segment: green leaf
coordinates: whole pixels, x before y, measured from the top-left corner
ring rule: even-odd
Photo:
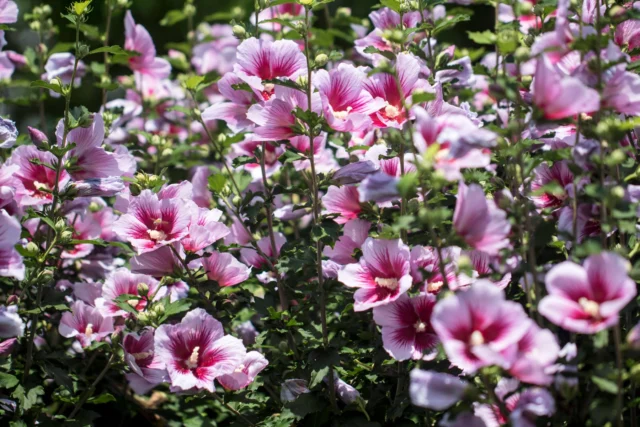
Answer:
[[[61,94],[62,94],[62,88],[60,85],[56,84],[51,84],[51,83],[40,80],[36,80],[31,82],[30,86],[34,88],[41,88],[48,89],[56,93]]]
[[[44,395],[44,390],[42,386],[38,386],[29,390],[27,393],[22,385],[18,385],[18,386],[11,395],[15,398],[20,402],[20,406],[22,410],[26,411],[30,409],[37,403],[38,397]]]
[[[19,382],[18,378],[12,375],[5,373],[1,373],[0,371],[0,388],[6,389],[10,389],[16,386]]]
[[[208,177],[209,188],[216,193],[220,193],[224,188],[226,184],[227,180],[226,176],[222,174],[215,174]]]
[[[601,390],[608,393],[616,395],[618,392],[618,388],[615,382],[601,377],[593,376],[591,378],[594,384]]]
[[[187,17],[182,10],[169,10],[160,23],[161,26],[172,26],[186,19]]]
[[[137,301],[141,299],[141,297],[137,295],[127,294],[122,294],[117,297],[114,301],[118,307],[125,311],[129,313],[137,314],[138,312],[135,307],[132,306],[129,301]]]
[[[30,310],[20,311],[21,314],[39,314],[45,312],[61,312],[71,310],[67,304],[51,304],[47,305],[37,308],[35,308]]]
[[[175,301],[172,303],[169,302],[169,297],[161,299],[161,303],[164,305],[165,309],[164,313],[160,320],[162,322],[171,316],[189,310],[191,303],[183,299]]]
[[[492,45],[496,43],[497,39],[496,35],[492,31],[486,30],[482,32],[475,32],[469,31],[467,32],[470,39],[474,42],[478,44],[483,44]]]
[[[381,0],[380,3],[383,6],[387,7],[392,10],[398,13],[400,13],[400,9],[401,5],[399,0]]]
[[[139,56],[139,53],[134,51],[130,51],[123,49],[121,46],[115,45],[111,46],[105,46],[92,50],[88,53],[89,55],[99,53],[107,53],[115,55],[135,56]]]
[[[92,397],[87,400],[88,403],[95,404],[102,404],[114,401],[116,401],[115,397],[112,394],[108,393],[103,393],[99,395]]]
[[[204,77],[195,75],[190,77],[189,77],[185,83],[187,89],[192,91],[196,91],[199,85],[204,81]]]
[[[412,96],[412,103],[415,104],[425,103],[434,100],[436,96],[435,95],[434,93],[424,92],[419,92],[417,93],[413,93]]]
[[[398,190],[402,196],[408,199],[413,198],[416,194],[417,190],[418,178],[418,174],[415,172],[409,172],[404,175],[400,180],[397,185]]]

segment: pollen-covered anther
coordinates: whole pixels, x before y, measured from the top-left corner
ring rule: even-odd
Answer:
[[[383,287],[393,290],[397,289],[399,285],[398,279],[396,278],[384,278],[376,277],[375,281],[377,285]]]
[[[158,241],[161,241],[166,239],[166,234],[164,231],[160,230],[147,230],[150,239]]]
[[[190,369],[195,369],[198,365],[199,352],[200,348],[199,346],[195,346],[189,358],[185,361],[185,365]]]
[[[85,331],[85,335],[88,337],[92,335],[93,335],[94,331],[93,330],[93,325],[90,323],[86,325]]]
[[[344,119],[346,118],[353,108],[350,106],[348,106],[345,110],[339,111],[334,111],[333,116],[339,119],[345,120]]]
[[[414,325],[415,328],[417,332],[423,332],[426,330],[427,326],[425,323],[420,320],[418,320]]]
[[[477,346],[482,345],[485,343],[485,339],[480,331],[476,330],[471,335],[469,339],[469,344],[472,346]]]
[[[600,318],[600,311],[599,313],[600,305],[596,302],[588,299],[584,297],[581,297],[578,302],[582,308],[587,314],[593,318]]]
[[[385,113],[387,117],[392,119],[398,117],[401,113],[399,108],[390,104],[387,101],[387,104],[384,109]]]

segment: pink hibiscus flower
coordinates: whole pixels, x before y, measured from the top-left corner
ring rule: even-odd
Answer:
[[[197,208],[197,216],[191,220],[189,227],[189,235],[181,241],[181,243],[185,251],[196,253],[208,247],[218,240],[223,238],[230,233],[230,229],[225,225],[219,221],[222,215],[222,211],[215,209]]]
[[[187,236],[189,232],[189,227],[195,208],[193,202],[175,198],[165,199],[159,199],[159,195],[154,193],[150,190],[144,190],[138,197],[134,197],[130,202],[127,213],[119,218],[113,225],[113,230],[119,237],[129,241],[139,254],[153,250],[179,240]]]
[[[551,209],[555,210],[562,207],[564,201],[569,195],[573,194],[573,182],[574,178],[573,174],[570,170],[566,161],[555,162],[550,168],[545,162],[534,170],[534,177],[531,183],[531,188],[532,194],[531,198],[538,209]],[[543,187],[549,187],[552,184],[556,184],[564,190],[563,192],[551,192]]]
[[[106,279],[102,289],[102,297],[96,299],[95,304],[103,316],[108,317],[124,316],[128,313],[116,304],[115,300],[122,295],[130,295],[139,296],[140,298],[133,298],[127,303],[139,312],[144,310],[151,298],[156,299],[164,295],[158,293],[159,286],[159,282],[150,276],[131,273],[127,268],[119,268],[110,275]],[[141,294],[140,289],[145,287],[149,290],[144,294]],[[163,287],[162,291],[167,291]]]
[[[586,86],[576,77],[562,75],[557,67],[553,65],[546,54],[538,59],[535,74],[535,78],[532,84],[533,101],[537,107],[541,109],[547,119],[555,120],[573,116],[582,113],[590,113],[600,110],[600,97],[597,91]]]
[[[93,341],[101,341],[112,333],[114,330],[112,317],[103,317],[98,308],[92,307],[87,305],[81,301],[76,301],[71,306],[71,312],[67,312],[63,313],[59,326],[59,332],[63,337],[70,338],[76,338],[80,343],[83,348],[88,347]]]
[[[431,315],[436,302],[436,297],[432,294],[422,294],[410,299],[406,294],[402,294],[394,301],[386,305],[373,308],[373,319],[382,329],[383,348],[395,359],[402,361],[410,358],[418,360],[426,356],[424,352],[433,353],[439,340],[431,325]],[[432,354],[425,357],[431,358]]]
[[[447,409],[462,399],[465,393],[470,387],[469,383],[455,376],[449,374],[432,371],[425,371],[416,368],[411,371],[410,376],[411,380],[409,389],[411,400],[414,405],[439,411]]]
[[[128,10],[125,16],[125,41],[124,48],[127,50],[138,52],[140,56],[134,56],[129,59],[129,65],[131,69],[144,75],[148,75],[157,79],[163,79],[168,77],[171,72],[171,66],[169,62],[164,59],[156,57],[156,49],[152,39],[149,33],[142,25],[136,24],[130,11]]]
[[[624,259],[611,251],[588,257],[583,266],[567,261],[563,262],[551,268],[545,279],[548,295],[541,300],[538,308],[540,313],[553,323],[569,331],[586,334],[593,334],[617,324],[620,311],[636,296],[637,291],[635,282],[628,277],[629,263]]]
[[[343,132],[350,132],[363,130],[371,125],[370,115],[386,107],[386,102],[380,98],[373,98],[372,94],[365,88],[366,75],[363,71],[349,64],[344,63],[329,72],[322,70],[317,71],[312,80],[319,91],[325,118],[332,129]]]
[[[515,344],[522,338],[529,328],[528,318],[520,304],[506,300],[502,290],[486,280],[479,280],[467,290],[459,292],[438,302],[435,307],[431,320],[433,327],[441,341],[451,363],[468,373],[473,373],[484,366],[495,365],[507,367],[512,363],[515,352]]]
[[[253,382],[259,373],[268,366],[268,360],[260,353],[256,351],[252,351],[247,353],[241,364],[237,367],[233,373],[220,376],[218,379],[219,383],[227,390],[239,390],[244,388]]]
[[[240,339],[225,334],[221,323],[209,315],[202,309],[195,309],[186,314],[181,323],[174,325],[162,325],[156,330],[155,339],[155,351],[160,362],[165,364],[173,388],[177,390],[205,389],[213,393],[215,379],[223,375],[234,373],[237,367],[245,360],[246,350]]]
[[[509,369],[509,373],[521,381],[538,385],[549,385],[553,380],[553,371],[552,367],[559,355],[560,351],[559,345],[555,336],[550,330],[540,328],[534,321],[529,321],[530,326],[525,334],[520,340],[517,345],[517,354],[512,365]]]
[[[410,273],[410,250],[401,240],[380,240],[368,238],[362,246],[363,255],[358,264],[347,264],[338,274],[338,280],[346,286],[358,288],[354,296],[355,302],[354,311],[363,311],[395,301],[411,287],[413,280]]]
[[[344,224],[343,234],[335,243],[333,248],[326,246],[323,251],[323,255],[327,256],[331,260],[339,264],[343,265],[357,262],[353,255],[355,250],[360,248],[368,236],[371,225],[368,221],[362,220],[356,218],[349,221]]]
[[[327,189],[327,193],[322,198],[322,202],[326,209],[325,214],[331,214],[336,213],[340,215],[333,219],[339,224],[343,224],[351,220],[358,218],[358,214],[363,210],[359,202],[359,193],[357,188],[353,186],[345,186],[341,187],[331,186]]]
[[[497,207],[494,201],[486,199],[484,192],[480,186],[474,183],[468,186],[461,182],[459,186],[458,196],[453,219],[455,230],[469,245],[490,255],[496,255],[500,250],[509,246],[508,236],[512,227],[506,217],[506,213]]]
[[[219,286],[226,287],[236,285],[245,281],[250,277],[251,269],[237,260],[234,256],[228,253],[221,253],[213,250],[210,255],[202,260],[202,264],[209,279],[217,282]]]
[[[164,366],[155,353],[154,344],[154,330],[150,328],[143,330],[139,335],[133,332],[126,335],[123,340],[124,359],[132,372],[125,375],[132,390],[137,394],[145,394],[155,386],[167,380],[167,372]]]
[[[388,127],[400,128],[407,121],[407,113],[404,109],[404,103],[403,99],[409,99],[414,90],[418,89],[429,90],[430,86],[427,81],[419,78],[422,65],[420,60],[412,54],[408,53],[401,53],[397,55],[396,68],[402,93],[400,93],[395,77],[388,73],[378,73],[374,75],[364,83],[364,88],[375,98],[383,99],[385,103],[384,107],[372,114],[371,117],[375,126],[383,128]]]
[[[31,160],[35,160],[42,164],[53,165],[58,161],[53,154],[37,150],[35,146],[20,146],[14,150],[11,156],[7,162],[8,165],[17,165],[19,168],[15,175],[16,191],[16,201],[23,206],[39,206],[52,203],[53,197],[51,192],[57,184],[59,189],[64,188],[69,180],[69,174],[63,169],[58,182],[56,184],[56,174],[55,170],[43,165],[31,163]]]
[[[273,42],[269,40],[259,40],[255,38],[245,39],[237,48],[237,62],[234,67],[234,73],[252,88],[260,92],[265,100],[270,99],[274,92],[275,86],[271,83],[264,84],[263,81],[283,78],[293,80],[300,76],[307,74],[306,59],[296,43],[290,40],[280,40]]]

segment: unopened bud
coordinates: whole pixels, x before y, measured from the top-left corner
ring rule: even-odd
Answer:
[[[153,309],[153,311],[157,317],[161,316],[165,313],[165,309],[164,305],[160,304],[156,304]]]
[[[528,1],[521,1],[523,2],[519,2],[520,12],[520,13],[524,15],[531,14],[533,11],[533,4]]]
[[[194,16],[196,13],[196,7],[192,4],[186,4],[184,7],[183,12],[185,16],[190,17]]]
[[[315,62],[316,66],[321,67],[327,64],[329,60],[329,58],[326,54],[322,53],[320,54],[318,54],[315,58]]]
[[[60,239],[64,242],[71,240],[73,236],[73,233],[67,229],[60,234]]]
[[[148,322],[149,318],[148,314],[147,313],[143,311],[144,312],[139,312],[137,316],[138,320],[143,323]]]
[[[37,244],[33,242],[29,242],[24,248],[27,253],[31,255],[36,255],[38,254],[40,250]]]
[[[621,186],[616,186],[611,189],[611,195],[616,199],[621,200],[623,199],[625,195],[625,191],[623,187]]]
[[[20,300],[18,296],[14,294],[12,294],[7,298],[6,303],[8,305],[19,304]]]
[[[345,7],[339,7],[336,11],[336,16],[339,17],[347,18],[351,16],[352,13],[351,8]]]
[[[233,35],[238,38],[240,39],[244,39],[246,36],[246,29],[240,25],[234,25],[232,29]]]
[[[149,287],[147,283],[142,282],[137,284],[137,291],[139,295],[144,296],[146,296],[147,295],[149,291]]]
[[[66,228],[66,224],[64,220],[62,218],[55,223],[55,230],[59,232],[64,230]]]
[[[48,143],[48,137],[41,131],[37,129],[31,127],[27,127],[30,138],[32,142],[36,147],[41,148],[46,143]]]
[[[518,61],[523,62],[528,60],[530,56],[530,49],[527,47],[522,46],[517,48],[515,52],[515,56]]]
[[[235,206],[239,206],[240,205],[242,201],[241,197],[236,195],[237,196],[234,196],[232,201]]]

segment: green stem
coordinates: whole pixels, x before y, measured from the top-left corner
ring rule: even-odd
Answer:
[[[616,419],[618,427],[622,427],[624,425],[623,412],[623,362],[621,348],[621,338],[620,325],[616,324],[613,329],[615,348],[617,374],[616,378],[617,382],[616,414]]]
[[[322,260],[322,256],[323,244],[319,239],[316,243],[316,258],[318,282],[318,287],[320,303],[320,310],[323,344],[325,351],[329,346],[329,337],[327,324],[326,305],[326,297],[325,293]],[[319,191],[315,166],[315,154],[314,139],[315,137],[313,128],[309,123],[308,128],[308,133],[310,148],[309,156],[311,171],[311,178],[310,176],[313,210],[313,220],[314,226],[317,226],[321,220]],[[310,8],[305,6],[304,48],[308,71],[307,80],[307,89],[308,111],[312,112],[312,94],[313,96],[311,55],[309,41],[309,33],[311,28],[310,19]],[[328,377],[330,401],[333,408],[337,408],[335,390],[334,369],[330,363]]]
[[[70,414],[68,418],[71,419],[76,415],[81,408],[92,395],[96,387],[106,374],[111,365],[115,359],[116,355],[115,353],[112,353],[107,363],[101,372],[88,389],[87,389]]]

